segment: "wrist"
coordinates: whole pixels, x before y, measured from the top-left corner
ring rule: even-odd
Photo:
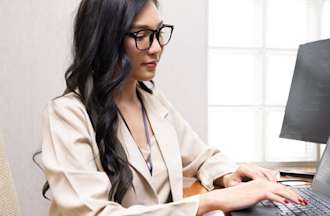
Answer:
[[[210,192],[200,195],[199,208],[198,206],[197,216],[201,216],[207,213],[208,212],[212,211],[216,209],[215,205],[214,207],[213,205],[215,201],[212,199],[212,195],[210,194],[213,192]]]
[[[211,211],[219,210],[224,212],[225,213],[231,211],[232,209],[233,192],[231,188],[226,188],[228,189],[217,189],[207,193],[201,195],[200,198],[200,202],[197,214],[199,216],[203,215]]]

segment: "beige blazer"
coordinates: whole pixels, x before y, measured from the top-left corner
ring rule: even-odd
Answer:
[[[151,182],[151,177],[144,160],[138,148],[121,118],[119,118],[118,131],[118,138],[124,146],[129,162],[133,165],[131,169],[133,173],[133,183],[135,190],[131,189],[127,192],[121,204],[108,200],[108,194],[111,188],[111,184],[101,165],[98,155],[98,149],[95,139],[95,133],[86,110],[84,106],[75,94],[71,93],[49,102],[43,117],[43,149],[42,158],[45,168],[45,172],[53,197],[49,215],[82,216],[90,216],[94,215],[105,216],[143,215],[148,216],[177,215],[188,216],[196,215],[199,202],[199,196],[183,199],[183,177],[197,177],[207,189],[212,190],[214,179],[235,170],[237,166],[218,150],[205,145],[188,124],[161,93],[156,90],[151,94],[139,89],[143,99],[151,126],[153,130],[168,171],[173,203],[160,203]]]

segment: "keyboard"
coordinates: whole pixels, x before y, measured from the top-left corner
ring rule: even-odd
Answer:
[[[330,204],[329,200],[326,200],[322,197],[312,192],[310,188],[292,188],[308,201],[308,205],[305,206],[291,203],[284,205],[280,203],[268,201],[264,201],[260,203],[266,207],[275,207],[279,209],[280,210],[279,215],[280,216],[293,216],[297,215],[302,216],[323,216],[330,215]]]

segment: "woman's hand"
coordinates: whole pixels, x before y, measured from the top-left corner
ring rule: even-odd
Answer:
[[[264,168],[258,166],[253,164],[243,164],[238,167],[238,168],[234,173],[228,174],[222,177],[221,186],[228,187],[230,187],[235,186],[243,182],[246,178],[254,180],[259,179],[263,179],[272,182],[276,183],[277,181],[277,177],[276,179],[277,172]]]
[[[249,182],[240,184],[235,187],[231,187],[223,189],[219,189],[200,195],[200,207],[198,211],[198,215],[201,215],[209,211],[217,210],[221,210],[225,212],[246,208],[255,204],[260,201],[265,200],[269,200],[285,204],[292,202],[296,204],[306,205],[307,203],[302,197],[295,192],[291,190],[287,187],[277,183],[274,183],[264,179],[257,179]]]

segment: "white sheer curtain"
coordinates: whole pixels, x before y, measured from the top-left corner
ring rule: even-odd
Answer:
[[[211,145],[216,146],[229,154],[237,161],[316,161],[316,145],[309,143],[279,138],[285,108],[295,64],[297,51],[299,44],[330,37],[330,0],[209,0],[209,21],[208,42],[209,46],[208,59],[208,91],[209,141]]]

